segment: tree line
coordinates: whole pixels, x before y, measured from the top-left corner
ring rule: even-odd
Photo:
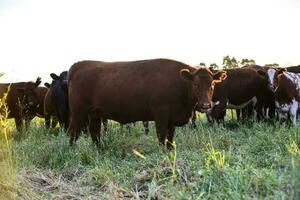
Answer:
[[[227,55],[223,57],[223,61],[221,66],[215,63],[211,63],[208,65],[207,66],[205,62],[200,62],[199,66],[206,67],[211,67],[214,69],[219,69],[221,68],[226,69],[242,67],[243,66],[256,65],[256,61],[253,59],[244,58],[240,60],[238,60],[233,56],[231,56]],[[279,67],[279,64],[275,63],[271,63],[273,64],[266,64],[263,66],[268,66]]]

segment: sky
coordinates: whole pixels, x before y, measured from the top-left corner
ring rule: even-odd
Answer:
[[[0,72],[6,72],[5,76],[0,78],[0,82],[11,82],[35,80],[40,75],[44,81],[50,81],[49,74],[53,72],[58,74],[62,71],[68,70],[73,63],[83,60],[124,61],[157,58],[171,58],[195,66],[201,62],[221,64],[223,56],[228,55],[238,58],[253,58],[257,64],[278,63],[282,66],[300,65],[300,0],[159,0],[99,0],[95,1],[89,0],[80,1],[76,0],[0,0]]]

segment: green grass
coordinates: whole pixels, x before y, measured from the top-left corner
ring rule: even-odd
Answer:
[[[12,152],[14,163],[14,173],[16,178],[17,195],[18,199],[116,199],[120,198],[147,199],[300,199],[300,125],[295,128],[286,127],[278,124],[263,123],[238,123],[229,119],[225,124],[213,125],[208,124],[205,119],[197,120],[197,129],[191,129],[189,125],[177,129],[175,134],[176,150],[171,152],[158,145],[154,126],[151,122],[149,135],[145,135],[142,123],[137,123],[131,127],[130,131],[125,128],[121,128],[118,123],[109,122],[108,132],[102,135],[102,148],[99,152],[91,141],[90,137],[82,135],[74,147],[69,147],[67,134],[57,129],[49,131],[45,129],[42,122],[33,123],[26,136],[12,143]],[[146,157],[145,160],[132,152],[136,150]]]

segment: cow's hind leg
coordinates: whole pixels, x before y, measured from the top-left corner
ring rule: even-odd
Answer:
[[[89,129],[91,136],[92,140],[97,146],[98,148],[100,143],[101,127],[101,118],[98,114],[94,113],[90,115],[90,120]]]
[[[158,107],[160,108],[155,108],[155,111],[154,109],[153,114],[155,122],[156,130],[159,144],[164,145],[165,145],[166,139],[167,139],[168,131],[169,112],[169,108],[167,107]]]
[[[67,132],[70,137],[70,142],[69,140],[70,145],[73,145],[77,140],[80,134],[80,132],[84,127],[87,121],[87,112],[72,112],[71,119]]]
[[[168,130],[167,141],[167,148],[170,150],[174,149],[175,145],[174,147],[175,143],[174,145],[173,140],[175,129],[175,127],[173,126],[169,126]]]
[[[51,116],[49,114],[45,114],[45,125],[48,130],[50,127]]]

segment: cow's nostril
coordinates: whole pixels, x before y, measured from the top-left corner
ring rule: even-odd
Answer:
[[[201,107],[204,109],[209,109],[211,106],[211,104],[209,103],[203,103]]]

